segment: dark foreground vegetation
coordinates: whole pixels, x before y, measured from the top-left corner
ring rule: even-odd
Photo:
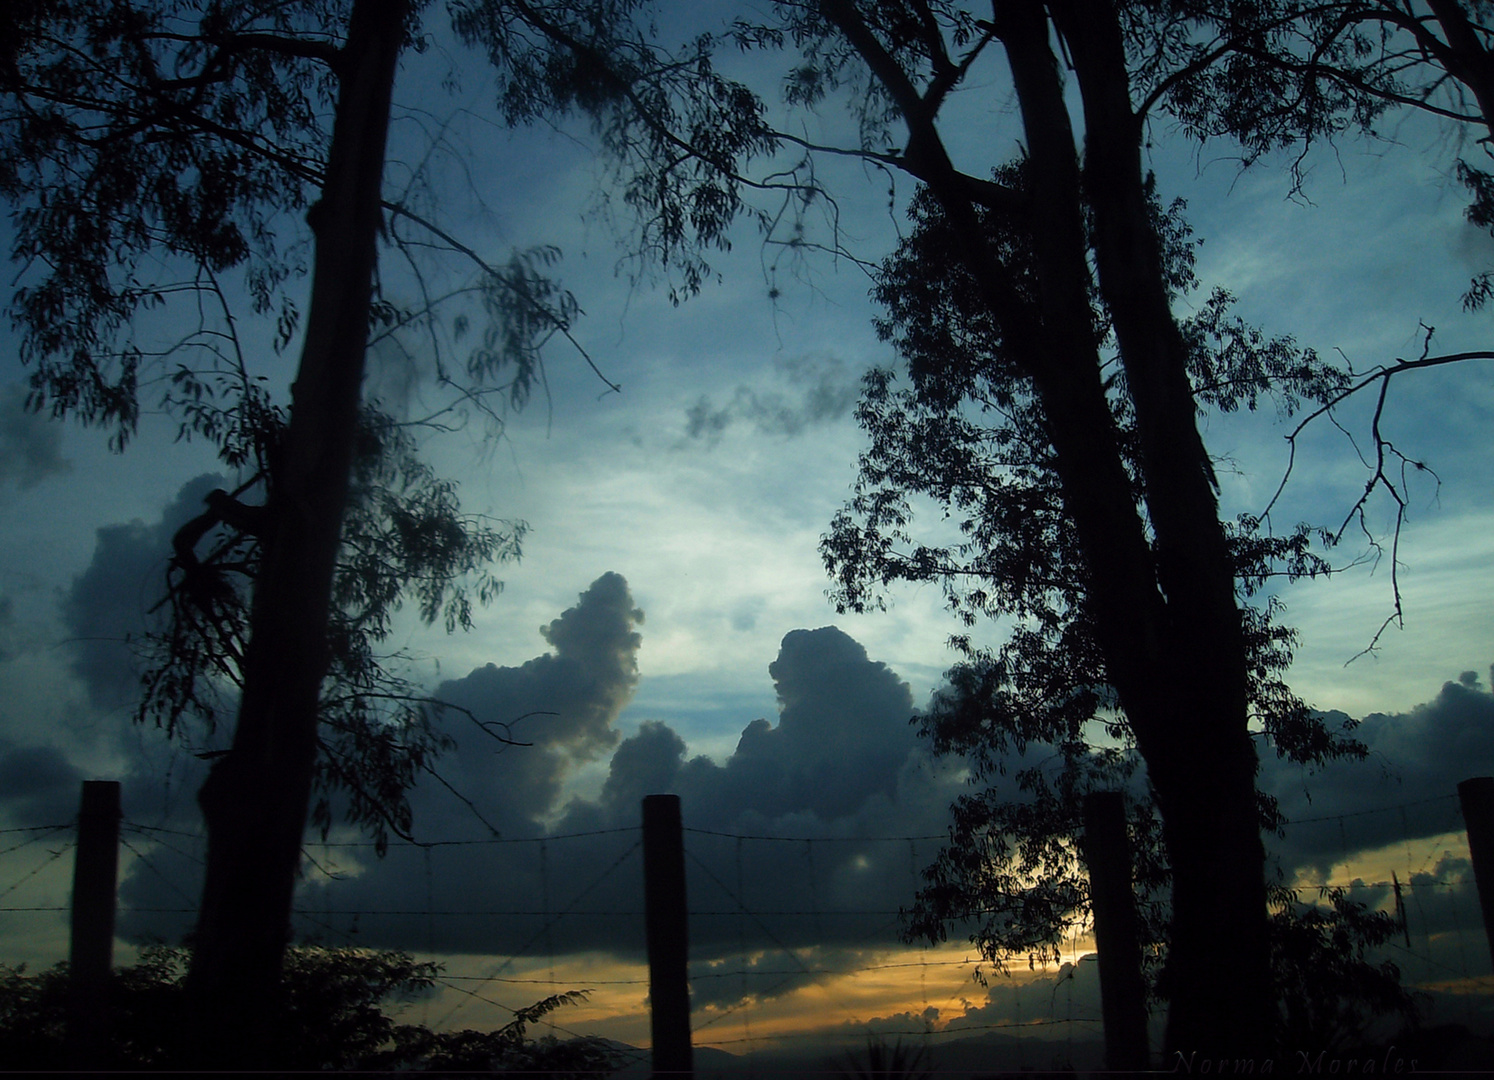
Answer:
[[[552,996],[517,1011],[509,1023],[495,1030],[434,1032],[420,1024],[399,1022],[399,1010],[432,990],[441,970],[439,963],[418,962],[406,953],[304,946],[288,950],[284,971],[285,1003],[268,1056],[281,1069],[316,1071],[509,1072],[541,1077],[591,1078],[605,1076],[618,1066],[616,1050],[598,1039],[529,1038],[528,1027],[554,1010],[584,998],[584,990]],[[137,964],[116,970],[112,976],[110,1059],[97,1063],[107,1069],[160,1071],[181,1068],[190,1051],[184,983],[189,957],[187,949],[153,945],[143,950]],[[44,1071],[70,1068],[66,1028],[69,987],[67,963],[36,973],[0,964],[0,1070]]]

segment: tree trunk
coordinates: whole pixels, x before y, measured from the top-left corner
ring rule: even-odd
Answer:
[[[1469,13],[1458,0],[1428,0],[1428,6],[1443,29],[1446,45],[1439,49],[1429,49],[1448,72],[1472,91],[1486,127],[1494,135],[1494,57],[1486,47],[1480,32],[1469,19]],[[1417,34],[1418,42],[1424,47],[1428,47],[1421,34]]]
[[[1106,0],[1059,0],[1049,6],[1071,52],[1084,106],[1086,192],[1095,220],[1092,240],[1101,291],[1111,318],[1135,411],[1158,586],[1166,600],[1168,654],[1155,672],[1134,674],[1149,685],[1117,687],[1138,731],[1147,731],[1147,764],[1163,817],[1164,837],[1175,878],[1167,980],[1174,988],[1165,1050],[1240,1058],[1262,1054],[1269,1048],[1273,1016],[1264,871],[1255,788],[1257,758],[1248,731],[1247,661],[1232,561],[1218,510],[1212,466],[1198,429],[1184,341],[1172,314],[1160,245],[1151,221],[1140,156],[1142,126],[1131,107],[1125,52],[1116,11]]]
[[[262,567],[255,588],[239,715],[231,751],[215,764],[199,795],[208,835],[205,884],[188,979],[199,1063],[231,1067],[273,1067],[280,966],[290,934],[290,917],[318,743],[318,698],[328,661],[327,633],[334,570],[347,494],[369,321],[387,129],[394,73],[405,35],[407,0],[355,0],[338,66],[340,87],[326,174],[319,200],[308,215],[316,242],[312,296],[288,428],[271,480]]]
[[[1048,10],[1040,0],[995,4],[992,23],[1007,52],[1024,126],[1029,184],[1024,220],[1031,234],[1038,286],[1036,319],[983,239],[967,185],[960,183],[925,110],[903,106],[924,179],[954,225],[966,261],[1042,402],[1067,512],[1073,518],[1087,566],[1088,599],[1110,676],[1126,710],[1158,799],[1175,886],[1166,986],[1172,995],[1166,1048],[1214,1064],[1270,1053],[1272,1003],[1268,961],[1264,861],[1255,798],[1256,757],[1247,729],[1247,668],[1234,579],[1207,454],[1198,431],[1183,342],[1170,309],[1159,246],[1149,215],[1139,156],[1140,128],[1132,112],[1116,13],[1104,0],[1059,0],[1051,5],[1072,50],[1086,112],[1088,189],[1083,188],[1062,78],[1050,41]],[[1135,407],[1147,520],[1138,511],[1105,394],[1089,296],[1092,245]],[[821,10],[842,29],[880,79],[889,65],[849,5],[822,0]],[[1095,214],[1093,235],[1085,234],[1086,197]]]

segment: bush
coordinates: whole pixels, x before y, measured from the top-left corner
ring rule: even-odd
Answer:
[[[305,946],[288,949],[284,966],[285,1016],[275,1057],[296,1070],[500,1071],[575,1078],[601,1077],[617,1068],[616,1052],[599,1040],[528,1039],[527,1027],[555,1009],[584,1000],[585,990],[555,995],[518,1011],[511,1023],[492,1031],[433,1032],[424,1026],[398,1023],[385,1008],[409,1002],[432,988],[441,970],[440,964],[416,961],[407,953]],[[113,971],[109,999],[112,1021],[110,1067],[121,1069],[168,1069],[185,1067],[185,975],[189,958],[187,949],[156,945],[144,949],[137,964]],[[62,963],[36,974],[0,963],[0,1060],[6,1070],[48,1070],[66,1068],[66,1016],[69,987],[68,964]]]

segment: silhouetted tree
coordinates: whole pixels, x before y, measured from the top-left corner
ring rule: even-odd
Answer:
[[[1295,1053],[1345,1055],[1360,1050],[1385,1032],[1371,1029],[1384,1019],[1396,1019],[1402,1033],[1420,1023],[1414,996],[1401,986],[1399,969],[1392,961],[1372,961],[1369,952],[1403,931],[1401,923],[1390,913],[1367,910],[1366,906],[1351,900],[1343,888],[1322,889],[1317,903],[1304,903],[1296,890],[1275,890],[1272,918],[1272,963],[1279,1000],[1280,1032],[1277,1043]]]
[[[790,96],[810,106],[843,84],[860,94],[865,149],[918,178],[949,227],[950,259],[968,275],[980,314],[1031,397],[1050,456],[1051,489],[1060,500],[1083,571],[1085,627],[1149,773],[1172,873],[1167,1046],[1232,1057],[1261,1052],[1273,1035],[1263,851],[1255,786],[1256,756],[1250,732],[1250,645],[1236,594],[1236,558],[1219,515],[1213,470],[1197,429],[1189,343],[1170,311],[1171,287],[1141,165],[1142,120],[1132,99],[1122,24],[1115,6],[1099,1],[994,5],[988,22],[957,6],[913,0],[884,5],[825,0],[815,6],[781,5],[782,30],[758,30],[750,40],[780,42],[790,35],[807,57],[789,84]],[[1003,48],[1020,112],[1025,143],[1022,186],[961,172],[954,167],[940,123],[942,108],[981,54],[993,44]],[[987,214],[1021,236],[1024,259],[1014,263]],[[1082,108],[1086,143],[1081,160],[1068,101]],[[1100,352],[1108,331],[1116,346],[1122,383]],[[1111,394],[1124,398],[1129,429],[1118,427]],[[888,149],[893,123],[907,128],[902,150]],[[1064,67],[1076,74],[1078,99],[1065,97]]]
[[[1314,146],[1354,133],[1378,140],[1380,124],[1415,112],[1431,118],[1443,129],[1440,151],[1452,150],[1446,165],[1473,196],[1465,217],[1483,230],[1494,230],[1494,178],[1488,159],[1494,127],[1494,30],[1487,23],[1490,7],[1479,0],[1436,0],[1356,4],[1330,0],[1291,0],[1218,4],[1170,2],[1123,4],[1128,49],[1142,110],[1171,113],[1191,138],[1233,141],[1243,149],[1242,165],[1252,165],[1273,152],[1290,153],[1291,190],[1299,191],[1306,180],[1301,166]],[[1289,437],[1293,446],[1304,428],[1362,390],[1379,393],[1361,444],[1371,446],[1369,480],[1343,521],[1357,523],[1378,555],[1382,546],[1364,515],[1373,498],[1385,499],[1394,509],[1394,525],[1388,545],[1392,608],[1364,651],[1373,651],[1386,628],[1403,623],[1399,577],[1399,542],[1408,504],[1408,477],[1437,479],[1426,463],[1408,455],[1388,436],[1381,423],[1391,380],[1427,369],[1494,358],[1490,349],[1434,355],[1433,328],[1425,326],[1421,353],[1377,363],[1303,420]],[[1475,274],[1463,297],[1465,309],[1483,308],[1494,293],[1494,271]]]
[[[877,325],[907,363],[911,387],[899,388],[888,370],[869,374],[857,417],[870,436],[852,502],[836,518],[821,547],[841,605],[861,609],[881,604],[881,587],[894,580],[936,583],[965,625],[1005,616],[1017,625],[1000,650],[978,647],[964,633],[951,640],[966,655],[919,721],[937,752],[961,754],[982,789],[955,802],[952,839],[930,870],[909,927],[913,935],[939,939],[950,925],[974,919],[974,939],[986,956],[1051,955],[1088,903],[1087,883],[1075,843],[1085,791],[1138,786],[1136,742],[1096,633],[1092,579],[1063,493],[1038,394],[983,302],[979,281],[951,254],[957,241],[939,204],[924,192],[913,200],[913,229],[881,271],[875,296],[887,314]],[[1217,289],[1180,328],[1200,406],[1224,412],[1272,403],[1284,413],[1335,392],[1344,375],[1285,338],[1268,339],[1229,314],[1230,296]],[[1282,681],[1295,635],[1272,621],[1273,610],[1242,604],[1251,722],[1278,752],[1302,762],[1364,752],[1360,745],[1326,729]],[[1294,577],[1327,571],[1304,526],[1287,536],[1262,535],[1251,518],[1241,518],[1227,533],[1238,590],[1245,601],[1275,575]],[[1142,896],[1163,900],[1171,879],[1150,800],[1139,792],[1130,800]],[[1020,224],[983,210],[980,227],[1017,282],[1024,303],[1035,309],[1038,288],[1029,239]],[[1145,486],[1124,370],[1108,376],[1107,401],[1133,497],[1141,504]],[[1152,205],[1170,289],[1192,288],[1192,240],[1177,204],[1166,214]],[[949,543],[919,543],[911,526],[913,496],[930,497],[956,528]],[[1149,903],[1142,910],[1151,943],[1170,938],[1168,906]],[[1025,169],[1011,165],[995,177],[1013,191],[1026,191]],[[1262,797],[1261,824],[1279,826],[1273,802]],[[1105,333],[1106,311],[1095,293],[1095,324]]]
[[[441,620],[449,632],[472,625],[473,603],[489,603],[503,587],[488,567],[519,557],[524,523],[507,525],[462,514],[453,482],[442,480],[418,457],[409,429],[366,404],[359,419],[348,510],[343,518],[328,636],[328,667],[320,694],[312,821],[326,835],[339,802],[347,819],[368,831],[382,855],[391,831],[408,841],[414,824],[407,794],[422,771],[439,775],[434,762],[456,742],[439,722],[449,711],[464,715],[484,737],[512,745],[506,724],[479,723],[468,711],[433,698],[406,677],[402,654],[383,651],[396,609],[412,600],[427,626]],[[261,569],[263,507],[244,505],[222,490],[209,493],[207,510],[178,529],[159,608],[168,614],[133,643],[146,665],[135,719],[153,723],[208,759],[222,751],[216,733],[230,717],[243,683],[253,585]]]
[[[179,419],[182,435],[212,438],[225,462],[262,486],[259,506],[220,492],[197,533],[177,536],[173,610],[185,635],[147,690],[169,722],[204,706],[197,677],[210,665],[237,688],[238,713],[230,749],[216,757],[200,798],[209,834],[206,879],[189,979],[205,1059],[249,1065],[266,1045],[311,793],[319,775],[351,793],[353,815],[368,825],[402,827],[402,788],[439,741],[423,730],[392,732],[370,714],[370,701],[395,699],[368,650],[400,594],[414,594],[426,617],[464,622],[466,598],[453,583],[487,556],[513,550],[511,537],[457,519],[450,487],[403,470],[410,460],[386,420],[359,400],[370,335],[433,316],[395,307],[376,290],[379,240],[441,247],[473,262],[491,325],[469,357],[467,403],[487,409],[481,383],[507,372],[501,391],[520,405],[538,377],[539,348],[554,335],[568,336],[576,304],[536,269],[553,251],[495,266],[408,204],[384,200],[382,184],[391,94],[401,54],[423,47],[415,5],[403,0],[300,0],[263,6],[251,0],[63,3],[7,6],[1,71],[0,190],[16,205],[13,256],[27,268],[11,306],[32,372],[31,406],[111,428],[111,445],[121,450],[136,430],[142,386],[162,385],[165,411]],[[594,78],[598,57],[630,45],[636,0],[577,6],[515,2],[452,9],[458,31],[482,39],[500,66],[501,103],[512,122],[571,108],[613,119],[606,130],[631,149],[632,100]],[[277,347],[301,333],[301,359],[284,416],[246,363],[221,275],[241,271],[255,314],[275,319]],[[644,248],[683,261],[686,292],[703,278],[687,253],[720,240],[708,213],[714,180],[665,184],[671,195],[701,199],[702,212],[667,224]],[[219,524],[243,567],[197,555],[197,542]],[[187,348],[211,357],[205,368],[183,364],[158,384],[162,362]],[[182,336],[173,300],[216,310]],[[313,278],[304,329],[290,283],[308,268]],[[223,576],[231,571],[253,572],[246,624],[242,597]],[[378,481],[349,519],[354,479]],[[619,152],[623,171],[642,162],[660,179],[668,166]],[[731,94],[698,62],[687,77]],[[329,670],[354,688],[322,693]],[[369,439],[385,451],[359,457]],[[380,571],[371,560],[404,559]]]
[[[1300,166],[1313,145],[1353,131],[1377,137],[1376,125],[1387,116],[1417,110],[1440,120],[1452,131],[1456,173],[1475,196],[1469,218],[1486,228],[1494,223],[1494,176],[1463,156],[1470,136],[1486,158],[1494,128],[1494,29],[1485,24],[1490,8],[1480,0],[1442,0],[1354,3],[1332,0],[1267,0],[1263,3],[1128,3],[1124,9],[1136,86],[1148,103],[1179,118],[1192,138],[1228,138],[1241,144],[1248,165],[1275,151],[1294,151],[1291,170],[1294,189],[1304,181]],[[1488,299],[1490,287],[1487,273],[1477,278],[1467,300],[1479,306]]]

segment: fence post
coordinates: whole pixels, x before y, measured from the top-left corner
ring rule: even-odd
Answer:
[[[1487,940],[1494,963],[1494,777],[1468,778],[1458,784],[1458,790]]]
[[[1097,947],[1107,1070],[1114,1071],[1142,1071],[1150,1068],[1144,981],[1140,965],[1141,954],[1132,887],[1131,860],[1123,796],[1117,791],[1087,793],[1083,800],[1084,848],[1091,885],[1091,898]]]
[[[116,781],[84,781],[82,785],[72,900],[67,1023],[67,1055],[73,1069],[107,1068],[112,1031],[109,1010],[109,990],[114,932],[120,810],[120,783]]]
[[[678,795],[658,794],[646,796],[642,801],[646,936],[649,961],[653,1074],[669,1074],[679,1080],[689,1080],[693,1076],[688,975],[688,938],[681,807]]]

